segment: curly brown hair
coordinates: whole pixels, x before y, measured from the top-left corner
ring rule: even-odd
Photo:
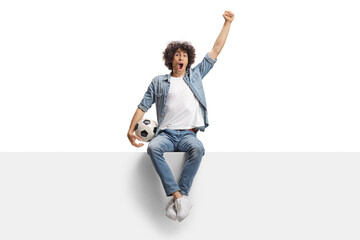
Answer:
[[[176,50],[180,48],[182,50],[187,52],[188,58],[188,64],[186,68],[187,71],[195,61],[196,54],[195,53],[195,49],[190,43],[186,41],[182,42],[178,41],[173,41],[169,43],[163,53],[163,60],[165,61],[165,65],[169,70],[173,70],[172,61],[175,54]]]

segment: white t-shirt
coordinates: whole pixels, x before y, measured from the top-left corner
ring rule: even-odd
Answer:
[[[176,78],[171,76],[170,81],[170,86],[165,108],[165,113],[164,118],[161,124],[160,129],[189,129],[204,126],[204,121],[199,103],[195,96],[187,84],[182,77]]]

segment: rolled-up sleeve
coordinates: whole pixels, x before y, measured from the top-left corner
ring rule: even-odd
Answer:
[[[145,93],[143,98],[138,106],[139,108],[145,112],[146,112],[150,109],[152,105],[155,101],[155,97],[154,86],[153,81],[152,81],[149,86],[146,92]]]
[[[194,69],[199,71],[203,79],[205,76],[212,68],[217,61],[217,60],[214,59],[210,57],[209,53],[207,53],[204,58]]]

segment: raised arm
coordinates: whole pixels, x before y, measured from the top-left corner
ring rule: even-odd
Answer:
[[[225,11],[223,15],[225,21],[220,33],[216,40],[212,50],[209,53],[210,57],[216,60],[218,55],[219,55],[226,41],[230,28],[232,22],[234,18],[234,13],[233,13],[230,11]]]

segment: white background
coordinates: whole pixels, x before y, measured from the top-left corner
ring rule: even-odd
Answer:
[[[236,14],[225,46],[214,68],[204,80],[210,124],[205,133],[198,133],[208,152],[227,151],[360,151],[359,107],[360,99],[360,44],[360,10],[358,1],[322,1],[318,0],[292,1],[127,1],[72,1],[0,1],[0,151],[103,151],[107,152],[130,151],[145,151],[147,146],[137,149],[131,146],[126,136],[130,121],[151,79],[157,75],[169,73],[162,62],[162,52],[169,41],[176,40],[189,40],[197,50],[196,64],[210,50],[223,25],[223,11],[230,10]],[[155,106],[145,116],[155,119]]]
[[[162,52],[170,40],[189,40],[197,50],[197,63],[210,50],[223,25],[222,13],[226,10],[234,11],[235,17],[227,42],[214,68],[204,80],[209,112],[210,127],[198,135],[203,142],[207,152],[194,182],[191,196],[194,206],[187,220],[180,224],[167,220],[163,211],[166,201],[159,180],[146,153],[92,153],[0,154],[0,236],[4,239],[182,239],[218,238],[233,239],[359,239],[359,169],[358,154],[335,153],[319,154],[293,153],[289,154],[249,153],[220,154],[210,152],[309,152],[360,151],[359,103],[360,77],[360,16],[359,1],[144,1],[15,1],[0,1],[0,151],[43,152],[143,152],[147,147],[136,149],[129,144],[126,135],[131,118],[153,76],[168,73],[162,61]],[[145,116],[155,119],[155,106]]]

